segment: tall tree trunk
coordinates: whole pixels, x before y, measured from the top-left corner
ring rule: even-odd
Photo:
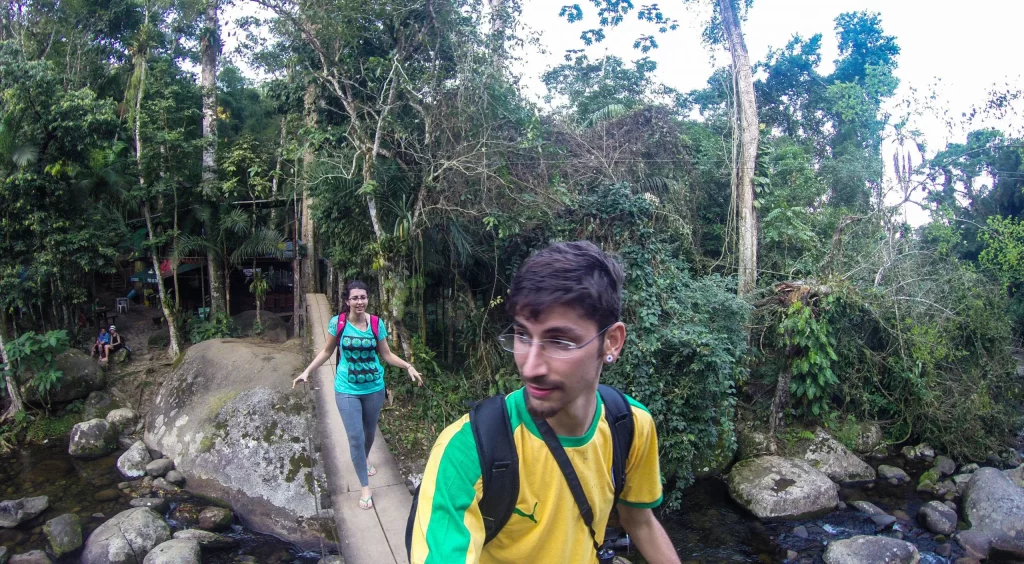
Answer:
[[[166,297],[166,292],[162,274],[161,275],[159,259],[153,237],[153,228],[150,210],[148,200],[144,200],[143,205],[143,210],[145,217],[151,246],[150,253],[157,282],[158,288],[158,294],[162,310],[168,325],[169,337],[168,355],[175,359],[181,352],[181,344],[176,325],[176,315],[175,310],[171,308]]]
[[[144,194],[142,206],[146,222],[150,246],[150,252],[155,276],[158,286],[158,294],[160,301],[169,330],[169,339],[168,354],[175,359],[181,351],[180,340],[177,332],[175,312],[168,307],[156,247],[154,243],[154,232],[148,200],[148,196]],[[145,61],[149,51],[136,55],[143,58],[139,65],[139,78],[138,89],[135,104],[135,116],[134,131],[137,166],[139,171],[139,183],[141,188],[145,190],[142,161],[143,147],[141,136],[141,105],[144,95],[147,66]],[[146,16],[148,22],[148,11]]]
[[[218,10],[220,0],[207,0],[204,17],[204,27],[200,44],[201,58],[202,111],[203,115],[202,132],[204,142],[202,156],[202,188],[205,198],[212,202],[218,202],[216,153],[218,143],[217,120],[217,101],[216,84],[218,60],[220,50]],[[227,273],[221,269],[216,256],[208,251],[207,260],[210,276],[210,314],[227,309],[227,302],[224,277]],[[215,232],[212,217],[203,223],[206,237],[212,237]]]
[[[757,221],[754,205],[753,178],[759,139],[759,127],[753,77],[749,56],[733,0],[717,0],[732,59],[739,110],[741,143],[739,161],[734,163],[738,173],[737,198],[738,226],[739,275],[738,294],[743,295],[755,290],[757,277]]]
[[[0,421],[4,421],[20,411],[24,411],[24,402],[17,383],[14,378],[14,370],[7,370],[8,357],[6,350],[6,343],[9,339],[7,332],[8,324],[6,309],[0,308],[0,372],[3,372],[10,405],[7,411],[0,417]]]
[[[276,201],[278,193],[279,179],[281,174],[282,164],[284,157],[284,149],[286,141],[287,125],[286,117],[282,116],[280,123],[280,140],[276,154],[276,159],[275,170],[272,178],[271,191],[271,199]],[[272,227],[276,226],[277,217],[276,206],[271,208],[270,215],[270,223]],[[287,216],[284,221],[287,223]]]
[[[315,158],[314,149],[311,145],[307,145],[303,157],[303,177],[304,175],[301,219],[302,239],[306,247],[306,255],[302,260],[303,293],[315,293],[318,286],[318,270],[315,235],[315,227],[311,211],[313,204],[313,197],[309,190]],[[311,83],[306,89],[304,100],[304,104],[306,127],[313,131],[317,126],[317,89],[315,84]]]

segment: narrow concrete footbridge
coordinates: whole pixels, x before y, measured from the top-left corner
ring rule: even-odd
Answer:
[[[321,444],[321,460],[329,491],[341,554],[347,564],[404,564],[408,562],[405,546],[405,531],[412,499],[398,466],[386,442],[378,429],[369,458],[378,471],[370,480],[374,505],[372,511],[359,508],[360,485],[349,456],[349,444],[335,401],[333,385],[337,362],[333,356],[309,378],[316,401],[318,432]],[[328,325],[333,313],[325,294],[306,294],[307,327],[311,335],[312,355],[316,355],[324,346],[329,336]]]

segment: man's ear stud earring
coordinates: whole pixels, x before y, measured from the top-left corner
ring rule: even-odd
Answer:
[[[609,364],[614,362],[614,360],[615,360],[613,355],[610,354],[606,356],[606,362],[609,363]]]

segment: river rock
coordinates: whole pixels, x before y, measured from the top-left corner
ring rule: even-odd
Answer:
[[[181,473],[176,470],[171,470],[164,477],[166,481],[176,486],[181,487],[185,484],[186,479]]]
[[[117,435],[115,429],[104,419],[95,418],[75,425],[71,432],[68,452],[72,457],[83,458],[98,458],[106,455],[117,449]]]
[[[77,514],[68,513],[47,521],[43,529],[53,552],[58,558],[75,551],[82,546],[83,540],[81,521]]]
[[[152,489],[155,491],[171,494],[177,494],[181,492],[182,489],[168,482],[163,478],[156,478],[153,482]]]
[[[876,532],[884,530],[894,525],[898,521],[896,517],[886,514],[877,514],[873,515],[870,515],[870,519],[875,525]]]
[[[52,564],[53,562],[51,558],[42,550],[34,550],[28,552],[10,557],[8,564]]]
[[[962,496],[965,491],[968,484],[973,474],[958,474],[952,477],[952,481],[955,487],[958,494]]]
[[[131,507],[148,507],[159,513],[163,513],[168,507],[168,501],[162,498],[134,498],[129,503]]]
[[[106,420],[117,429],[119,433],[129,432],[132,431],[139,421],[139,414],[134,410],[130,408],[119,408],[111,411],[106,415]]]
[[[231,506],[248,527],[294,543],[305,549],[319,548],[321,537],[314,504],[309,502],[308,480],[312,479],[312,458],[306,438],[315,432],[316,425],[312,406],[301,391],[291,389],[289,381],[281,374],[295,374],[303,369],[300,355],[234,339],[211,339],[190,347],[177,370],[166,378],[147,417],[145,440],[149,447],[163,452],[188,479],[189,490],[200,495],[222,500]]]
[[[327,555],[320,559],[316,564],[344,564],[344,558],[339,555]]]
[[[138,478],[147,474],[147,465],[151,463],[149,452],[142,440],[134,442],[132,446],[119,457],[116,465],[121,474],[128,478]]]
[[[93,495],[93,499],[98,502],[107,502],[117,500],[121,495],[119,490],[112,488],[108,488],[97,492]]]
[[[827,513],[835,508],[838,502],[838,486],[825,475],[803,460],[791,459],[775,456],[767,456],[743,461],[734,466],[728,478],[729,491],[732,498],[752,512],[761,520],[780,520],[809,518]]]
[[[825,564],[917,564],[921,558],[915,546],[907,542],[887,537],[862,535],[846,539],[834,541],[828,547],[823,557]]]
[[[938,470],[941,476],[944,477],[950,476],[954,474],[956,470],[956,465],[954,461],[948,457],[943,455],[940,455],[935,459],[933,467]]]
[[[827,433],[824,429],[818,428],[815,432],[813,440],[802,443],[797,447],[797,454],[834,481],[840,483],[845,483],[871,481],[875,479],[875,470],[859,458],[842,444]]]
[[[1019,487],[1024,487],[1024,465],[1021,465],[1014,468],[1003,471],[1003,474],[1007,476],[1013,483]]]
[[[89,394],[83,405],[83,415],[85,419],[100,418],[105,418],[109,411],[118,407],[114,401],[113,397],[105,391],[94,391]]]
[[[878,472],[879,478],[885,480],[892,485],[899,485],[909,483],[911,479],[905,471],[895,466],[883,465],[878,466]]]
[[[870,502],[866,501],[853,501],[849,503],[860,512],[869,516],[876,515],[887,515],[886,512]]]
[[[10,550],[3,546],[0,546],[0,564],[7,564],[10,557]]]
[[[0,528],[12,528],[39,515],[49,507],[48,496],[39,496],[37,497],[30,497],[13,500],[8,500],[0,502]]]
[[[198,543],[193,540],[183,539],[172,539],[158,545],[149,552],[143,560],[143,564],[200,564],[200,547]]]
[[[737,455],[739,460],[744,460],[768,454],[770,453],[771,443],[766,433],[744,427],[737,432]]]
[[[180,539],[190,540],[198,543],[201,548],[206,549],[220,549],[233,548],[240,543],[235,539],[211,532],[198,529],[186,529],[174,533],[173,538]]]
[[[152,477],[157,478],[165,476],[170,470],[174,469],[174,465],[173,461],[167,458],[162,458],[157,460],[154,460],[147,464],[145,469],[145,473]]]
[[[971,474],[977,471],[981,467],[976,463],[969,463],[960,468],[960,474]]]
[[[969,530],[957,532],[955,539],[962,548],[967,556],[981,560],[988,558],[991,548],[991,538],[985,533],[980,531]]]
[[[992,549],[1008,553],[1018,559],[1024,558],[1024,490],[1014,484],[1003,473],[993,468],[982,468],[974,473],[965,490],[962,505],[965,521],[971,526],[971,530],[986,533],[991,540]]]
[[[933,533],[943,535],[950,535],[956,530],[957,520],[957,513],[938,501],[931,501],[920,508],[918,514],[919,521],[924,525],[926,529]]]
[[[932,461],[935,456],[935,452],[933,448],[926,444],[921,444],[913,447],[906,446],[901,449],[901,454],[908,460],[914,461],[919,460]]]
[[[106,563],[141,564],[145,555],[157,545],[171,539],[171,530],[158,513],[148,507],[130,509],[123,511],[101,525],[88,537],[81,559],[81,564],[102,564]]]
[[[857,453],[866,454],[873,452],[880,446],[884,438],[883,432],[881,426],[876,422],[871,421],[858,424],[856,434],[854,438],[854,449]]]
[[[806,539],[810,536],[805,526],[799,525],[793,529],[792,534],[797,537],[802,539]]]
[[[92,392],[104,389],[106,382],[105,376],[99,365],[95,362],[85,353],[76,349],[71,349],[57,356],[55,364],[56,370],[62,371],[62,376],[56,384],[50,388],[47,395],[49,403],[64,403],[85,398]],[[32,379],[28,379],[21,388],[24,400],[30,404],[39,405],[45,403]]]
[[[232,512],[228,509],[217,507],[207,507],[200,512],[199,517],[199,528],[204,530],[213,531],[225,529],[231,525],[233,518]]]

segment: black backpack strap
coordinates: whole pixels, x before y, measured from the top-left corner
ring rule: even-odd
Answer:
[[[544,441],[560,469],[573,496],[582,518],[590,533],[596,557],[600,560],[601,550],[596,538],[596,534],[593,528],[594,514],[592,509],[573,466],[553,429],[544,418],[533,417],[534,422]]]
[[[470,421],[479,458],[482,477],[483,493],[478,505],[483,517],[485,533],[485,543],[491,541],[501,530],[512,515],[519,493],[519,462],[511,427],[505,397],[500,395],[491,397],[477,404],[470,412]]]
[[[598,390],[604,406],[605,417],[610,429],[613,443],[613,460],[612,473],[616,504],[622,492],[626,482],[626,465],[632,445],[634,436],[634,421],[631,407],[624,393],[613,387],[601,384]]]

